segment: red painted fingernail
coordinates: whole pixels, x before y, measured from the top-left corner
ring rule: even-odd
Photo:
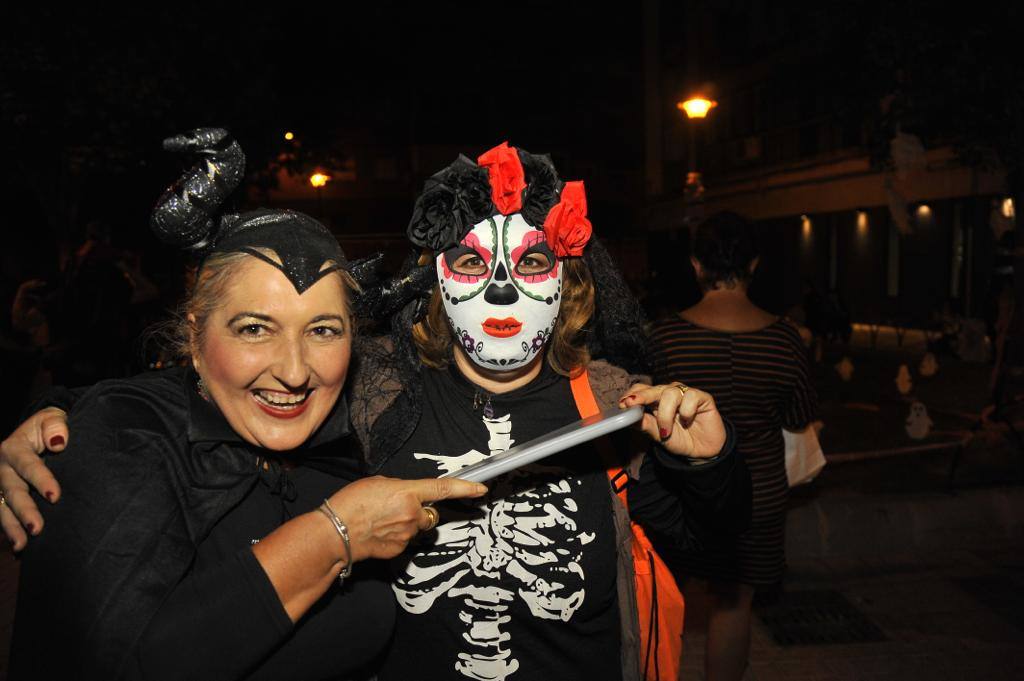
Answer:
[[[28,522],[30,523],[26,523],[26,528],[30,534],[35,532],[35,527],[34,523]]]
[[[51,447],[63,446],[65,444],[65,440],[63,436],[57,435],[50,439],[49,443]]]
[[[670,432],[668,429],[662,428],[659,431],[660,435],[663,440],[669,437]]]
[[[54,492],[50,491],[49,491],[45,493],[45,497],[49,502],[53,503],[55,498],[55,496]]]

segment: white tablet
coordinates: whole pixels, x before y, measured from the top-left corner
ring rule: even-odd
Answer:
[[[624,410],[610,409],[555,430],[526,443],[511,448],[505,452],[491,456],[485,460],[458,470],[439,476],[456,478],[478,482],[484,482],[507,472],[636,423],[642,419],[643,407],[635,406]]]

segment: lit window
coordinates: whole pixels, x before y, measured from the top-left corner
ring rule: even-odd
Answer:
[[[1001,204],[1001,213],[1004,218],[1013,219],[1015,216],[1015,206],[1012,198],[1004,198]]]
[[[857,211],[856,225],[857,227],[857,233],[859,237],[863,237],[867,234],[869,223],[868,215],[866,211]]]

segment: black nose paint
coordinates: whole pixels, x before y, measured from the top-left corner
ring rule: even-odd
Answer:
[[[504,284],[491,283],[485,291],[484,298],[487,303],[498,305],[510,305],[515,303],[519,300],[519,295],[514,285],[508,283]],[[504,281],[508,282],[508,273],[503,263],[499,263],[494,276],[494,282]]]

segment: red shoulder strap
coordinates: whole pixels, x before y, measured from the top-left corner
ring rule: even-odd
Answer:
[[[583,418],[586,418],[598,414],[600,410],[590,385],[588,372],[584,369],[581,373],[570,379],[570,384],[577,408]]]
[[[600,410],[589,381],[589,375],[585,368],[581,373],[570,379],[570,385],[577,408],[581,416],[585,418],[598,414]],[[612,486],[622,503],[628,509],[627,496],[625,482],[626,473],[621,467],[611,461],[611,466],[607,470],[607,475]]]

